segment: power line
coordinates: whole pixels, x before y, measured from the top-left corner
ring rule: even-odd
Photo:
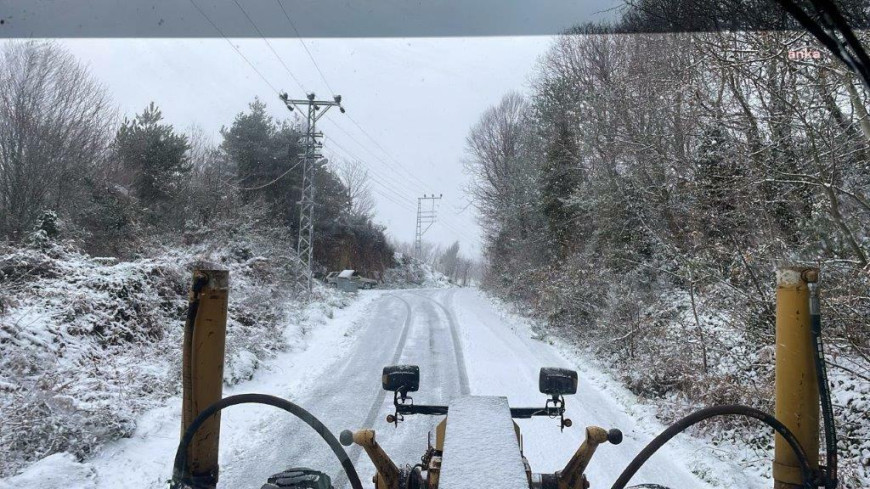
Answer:
[[[412,209],[402,202],[398,200],[386,193],[376,188],[373,188],[370,190],[396,205],[402,208],[403,210],[412,211]]]
[[[437,221],[437,210],[435,207],[436,200],[440,200],[442,196],[429,196],[425,195],[417,198],[416,226],[414,248],[416,257],[420,259],[422,252],[422,235]],[[423,206],[423,201],[428,201],[430,205],[429,209],[424,211]]]
[[[295,25],[284,6],[281,0],[276,0],[290,26],[293,30],[315,68],[329,91],[333,94],[335,93],[322,70]],[[389,158],[395,161],[397,165],[411,177],[416,180],[425,187],[427,184],[418,178],[387,152],[385,148],[379,143],[348,113],[348,117],[355,126],[370,140]],[[340,129],[353,139],[362,148],[367,149],[347,132]],[[334,126],[341,128],[338,124]]]
[[[348,137],[362,149],[375,158],[375,160],[383,164],[386,170],[387,169],[397,173],[396,178],[404,178],[403,183],[407,183],[409,187],[413,187],[417,191],[425,193],[430,191],[431,187],[418,179],[417,180],[420,184],[406,178],[398,175],[400,169],[407,171],[403,168],[398,168],[393,164],[384,159],[377,153],[373,151],[361,142],[349,132],[336,123],[332,126]]]
[[[379,174],[369,167],[368,168],[373,176],[372,181],[380,185],[393,193],[400,198],[408,202],[408,204],[413,205],[413,201],[405,194],[400,193],[395,187],[395,183],[391,186],[379,181],[376,177],[380,177],[387,180],[384,176]],[[330,144],[343,152],[345,156],[353,160],[364,162],[364,160],[358,157],[342,146],[333,140]]]
[[[276,0],[284,15],[309,57],[319,74],[321,78],[332,95],[335,95],[335,91],[331,87],[312,54],[303,39],[291,18],[286,10],[280,0]]]
[[[398,191],[393,187],[387,185],[372,177],[371,179],[372,183],[379,185],[392,194],[389,194],[377,188],[372,188],[373,191],[405,210],[413,212],[415,210],[408,206],[414,204],[405,194]],[[459,239],[470,243],[475,241],[453,224],[451,216],[445,215],[445,220],[437,222]],[[362,161],[342,146],[333,141],[332,145],[338,148],[348,157],[355,160]],[[397,198],[401,200],[405,202],[397,202]],[[372,172],[373,175],[380,176],[373,172]]]
[[[254,21],[237,0],[232,0],[242,12],[275,56],[291,77],[303,92],[307,92],[302,84],[292,72],[282,58],[267,39]]]
[[[355,120],[349,115],[351,122],[380,150],[398,166],[395,166],[379,156],[338,124],[332,125],[346,135],[361,148],[373,156],[387,167],[394,170],[400,169],[426,189],[427,184],[416,176],[386,150],[378,141]],[[263,74],[249,58],[228,38],[224,32],[205,12],[194,0],[188,0],[202,16],[273,92],[282,94]],[[236,5],[258,33],[270,50],[297,85],[305,91],[303,84],[295,75],[271,43],[267,39],[254,21],[237,0],[233,0]],[[398,191],[395,187],[402,187],[393,182],[393,187],[374,178],[371,180],[393,194],[373,189],[376,193],[407,210],[412,210],[407,206],[412,204],[411,199],[406,195]],[[334,91],[302,38],[293,22],[280,0],[276,0],[284,15],[328,89],[334,94]],[[247,191],[258,190],[274,184],[293,170],[297,168],[300,161],[289,169],[271,181],[260,186],[246,188],[235,186],[240,190]],[[460,237],[466,237],[463,233],[445,221],[440,223]],[[332,143],[353,159],[364,161],[334,141]],[[373,174],[387,180],[385,176],[379,174],[369,167]],[[417,186],[414,182],[406,181],[412,183]]]
[[[372,191],[392,203],[407,211],[412,212],[416,211],[411,207],[412,203],[405,194],[398,192],[395,188],[382,183],[375,178],[371,178],[372,183],[379,185],[385,189],[375,188],[371,188]],[[457,224],[453,224],[451,216],[447,215],[445,220],[439,221],[436,224],[443,226],[443,228],[459,240],[468,243],[474,243],[478,240],[470,238],[468,234],[457,228]],[[354,160],[363,161],[354,155],[342,146],[333,141],[332,145],[340,149],[345,156]],[[384,190],[392,192],[387,194]],[[397,200],[402,199],[404,202]],[[373,172],[374,175],[378,175]]]
[[[363,144],[356,138],[354,136],[339,125],[334,123],[333,126],[348,137],[362,149],[371,155],[378,161],[382,163],[385,167],[394,171],[399,171],[396,167],[382,158],[376,153]],[[413,184],[419,190],[424,192],[427,191],[428,186],[422,187],[410,181],[406,181],[410,184]]]
[[[352,160],[356,160],[366,165],[367,170],[371,172],[372,175],[379,177],[390,183],[400,189],[404,182],[396,179],[392,175],[382,174],[376,171],[374,167],[370,166],[365,159],[358,156],[344,146],[340,144],[335,140],[331,140],[330,144],[341,150],[344,156]],[[402,195],[410,202],[413,203],[413,200],[406,195]]]
[[[230,41],[224,33],[193,0],[189,0],[190,2],[196,9],[215,29],[221,36],[234,50],[238,55],[242,57],[245,61],[274,92],[280,93],[244,54]]]
[[[412,173],[400,162],[396,159],[372,136],[348,113],[348,118],[367,138],[373,142],[375,146],[379,148],[387,157],[391,159],[412,178],[418,181],[423,187],[428,185]]]
[[[304,149],[302,155],[303,169],[301,195],[299,203],[300,207],[300,219],[297,249],[297,257],[301,264],[302,278],[306,279],[308,292],[312,290],[313,274],[312,269],[314,241],[315,213],[316,161],[322,157],[318,151],[323,145],[317,140],[323,135],[316,130],[316,123],[331,107],[338,107],[341,112],[345,112],[341,104],[341,96],[335,95],[333,101],[321,100],[316,100],[314,94],[310,92],[305,99],[290,99],[285,93],[278,96],[289,110],[297,110],[301,113],[306,113],[306,128]]]
[[[269,182],[265,184],[253,187],[241,187],[236,185],[230,184],[231,185],[242,191],[250,191],[259,190],[269,186],[277,182],[292,171],[298,167],[302,160],[300,160],[283,173]]]
[[[375,177],[379,176],[383,178],[384,176],[372,171],[371,181],[393,194],[387,194],[376,188],[371,189],[391,202],[406,210],[413,212],[413,208],[407,207],[414,204],[406,194],[400,192],[394,187],[389,186],[381,182]],[[453,225],[452,220],[452,216],[448,214],[444,216],[445,219],[437,222],[459,239],[471,243],[476,241],[470,238],[467,234],[457,228],[460,224]],[[331,145],[338,148],[347,157],[364,163],[364,161],[336,142],[332,141]],[[396,201],[397,197],[406,203]]]

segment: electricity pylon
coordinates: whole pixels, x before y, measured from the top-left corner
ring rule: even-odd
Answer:
[[[436,197],[434,194],[428,197],[425,193],[423,197],[418,197],[418,202],[415,245],[415,254],[417,259],[422,259],[422,235],[437,221],[437,213],[434,201],[442,199],[443,194]],[[429,209],[423,209],[423,201],[429,201]]]
[[[346,111],[341,105],[341,95],[335,95],[333,101],[315,100],[315,93],[308,94],[306,99],[289,99],[287,93],[278,95],[290,111],[297,110],[302,114],[306,114],[307,121],[304,144],[300,156],[302,160],[302,184],[300,202],[300,211],[299,232],[297,246],[297,255],[299,260],[301,273],[299,278],[306,282],[307,290],[311,291],[313,280],[312,262],[313,252],[313,241],[315,218],[314,214],[316,185],[316,163],[323,157],[318,151],[323,147],[319,140],[323,134],[316,132],[316,122],[333,106],[339,107],[341,114]]]

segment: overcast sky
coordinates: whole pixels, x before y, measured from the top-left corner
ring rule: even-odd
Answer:
[[[463,170],[465,137],[482,112],[511,90],[526,91],[539,59],[552,41],[546,37],[480,38],[346,39],[312,39],[304,41],[332,90],[342,95],[347,115],[331,110],[319,124],[325,135],[324,154],[332,158],[354,158],[363,161],[369,168],[377,201],[376,221],[387,226],[388,235],[409,242],[414,239],[417,197],[426,194],[444,194],[439,210],[439,222],[430,229],[424,239],[445,246],[459,239],[465,252],[474,256],[480,252],[480,239],[475,214],[462,188],[469,182]],[[262,78],[226,40],[220,39],[88,39],[60,41],[89,66],[96,78],[106,85],[124,115],[133,115],[154,100],[168,121],[184,131],[195,123],[220,142],[219,128],[226,125],[256,97],[264,101],[276,119],[290,116],[272,87],[301,99],[304,89],[328,98],[331,93],[298,39],[271,39],[271,45],[286,65],[286,69],[262,38],[231,41],[261,74]]]

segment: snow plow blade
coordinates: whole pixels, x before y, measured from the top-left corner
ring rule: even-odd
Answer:
[[[518,442],[518,432],[511,418],[509,406],[506,397],[484,397],[471,396],[455,399],[449,406],[448,423],[446,429],[439,487],[443,489],[472,489],[486,487],[497,487],[501,489],[529,489],[530,483]],[[493,466],[498,470],[484,470]]]

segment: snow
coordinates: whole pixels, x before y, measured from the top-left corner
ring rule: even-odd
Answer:
[[[393,409],[390,396],[380,389],[381,368],[393,364],[413,364],[421,366],[420,390],[413,395],[416,404],[451,404],[451,414],[463,413],[462,361],[473,396],[503,396],[514,407],[543,406],[547,397],[537,392],[537,375],[541,366],[573,368],[580,371],[578,394],[567,398],[567,414],[575,424],[561,433],[557,421],[545,418],[516,421],[522,430],[524,453],[535,473],[551,473],[562,468],[583,440],[585,424],[621,429],[626,437],[620,446],[600,446],[586,473],[593,487],[609,487],[631,458],[664,427],[657,421],[653,407],[641,403],[606,372],[590,363],[566,344],[536,340],[531,325],[473,288],[362,291],[347,307],[338,309],[314,302],[285,320],[285,332],[299,344],[262,361],[250,379],[225,389],[224,395],[258,391],[291,399],[320,418],[332,432],[366,427],[377,429],[379,443],[398,465],[414,464],[426,449],[428,436],[441,417],[409,416],[395,428],[383,420]],[[130,437],[107,444],[81,462],[66,454],[55,455],[0,483],[0,488],[26,487],[25,482],[39,480],[40,488],[81,487],[92,489],[125,487],[162,488],[171,471],[171,462],[178,439],[180,399],[171,395],[161,405],[142,412]],[[329,473],[337,489],[348,486],[332,453],[309,428],[271,408],[246,406],[229,409],[222,417],[221,446],[221,487],[259,487],[268,476],[290,467],[308,466]],[[653,482],[680,489],[765,488],[765,479],[715,455],[702,440],[681,435],[652,458],[631,483]],[[516,439],[506,437],[503,401],[496,407],[475,407],[473,416],[457,416],[456,422],[476,425],[452,431],[458,425],[449,422],[444,466],[451,464],[450,451],[472,461],[484,456],[482,446],[504,449],[486,458],[516,455]],[[348,450],[362,480],[369,480],[375,471],[365,454],[353,447]],[[51,483],[39,479],[54,473],[65,474]],[[462,447],[476,447],[475,453],[461,454]],[[453,484],[445,471],[443,484]],[[515,471],[510,483],[520,482]],[[246,372],[242,360],[237,371]],[[492,471],[478,471],[492,478]]]
[[[707,375],[693,375],[701,372],[671,371],[672,364],[687,360],[699,364],[699,349],[689,294],[684,291],[670,291],[661,295],[652,314],[666,318],[659,330],[662,349],[674,344],[684,345],[685,353],[673,362],[663,362],[651,350],[649,358],[638,357],[634,363],[626,365],[614,360],[613,349],[603,348],[596,341],[584,341],[583,330],[561,331],[546,322],[527,318],[528,313],[500,300],[488,298],[501,314],[507,327],[549,344],[581,372],[581,391],[584,377],[594,377],[644,427],[659,427],[702,407],[714,404],[746,403],[773,412],[773,368],[775,347],[771,344],[760,348],[746,335],[740,320],[706,304],[710,294],[720,292],[711,287],[705,296],[696,295],[699,319],[704,328],[710,367]],[[691,470],[713,486],[766,489],[772,486],[771,461],[773,454],[773,432],[754,422],[731,418],[728,423],[714,420],[693,429],[682,445],[690,447],[683,456]],[[870,399],[870,383],[836,367],[828,367],[839,436],[840,476],[842,487],[850,489],[870,488],[870,460],[860,454],[870,436],[870,424],[866,414]],[[657,380],[681,380],[703,395],[701,401],[689,399],[684,392],[672,392],[662,395],[647,391],[646,385]],[[828,362],[847,364],[858,372],[870,372],[870,365],[850,355],[837,354],[838,349],[828,343]],[[650,436],[658,434],[655,429],[648,429]],[[745,393],[755,398],[745,399]]]
[[[394,261],[398,265],[384,272],[383,283],[386,288],[400,289],[415,288],[445,288],[453,286],[448,277],[433,268],[431,264],[423,263],[415,258],[397,252],[394,256]]]
[[[44,458],[29,467],[27,471],[16,477],[11,478],[5,481],[0,480],[0,489],[35,488],[67,488],[90,489],[95,487],[96,472],[91,466],[78,463],[73,455],[66,453],[57,453]]]
[[[27,487],[24,482],[38,480],[59,470],[63,473],[78,474],[71,485],[62,477],[41,480],[38,486],[44,489],[78,487],[93,489],[106,489],[122,487],[162,488],[171,473],[171,465],[179,437],[181,399],[173,396],[163,406],[147,411],[142,415],[132,436],[106,445],[97,456],[79,464],[71,454],[56,454],[32,465],[20,474],[0,483],[0,489]],[[252,380],[224,389],[224,396],[251,392],[271,394],[286,397],[288,392],[302,392],[350,345],[348,340],[364,310],[382,294],[374,290],[360,295],[359,299],[346,308],[334,312],[332,320],[324,320],[322,303],[314,303],[307,308],[318,327],[312,328],[304,346],[299,349],[283,352],[261,365]],[[257,440],[256,434],[268,431],[270,421],[276,413],[264,408],[238,408],[224,411],[221,435],[221,457]],[[257,445],[256,450],[265,448]],[[275,467],[277,473],[282,467]]]
[[[446,300],[459,303],[454,306],[460,325],[467,358],[474,358],[473,366],[469,371],[473,394],[506,394],[512,406],[542,406],[546,396],[537,393],[537,378],[540,367],[547,366],[578,369],[579,381],[577,395],[566,397],[566,417],[572,419],[573,426],[560,433],[557,421],[544,418],[517,421],[523,433],[524,452],[534,472],[550,473],[562,469],[584,438],[584,426],[595,425],[606,429],[617,428],[623,432],[625,440],[618,446],[606,445],[599,447],[586,472],[592,487],[609,487],[636,454],[665,428],[656,418],[656,408],[642,403],[615,379],[563,342],[549,338],[543,343],[529,321],[507,311],[504,305],[477,291],[460,290]],[[759,489],[765,487],[765,481],[754,474],[744,474],[743,467],[717,458],[706,443],[700,443],[688,436],[679,436],[654,455],[632,480],[632,484],[653,483],[680,489],[705,489],[713,487]],[[510,351],[510,367],[506,366],[504,350]]]
[[[506,397],[469,396],[455,399],[449,406],[439,487],[443,489],[470,489],[488,487],[503,489],[528,489],[528,481]]]

